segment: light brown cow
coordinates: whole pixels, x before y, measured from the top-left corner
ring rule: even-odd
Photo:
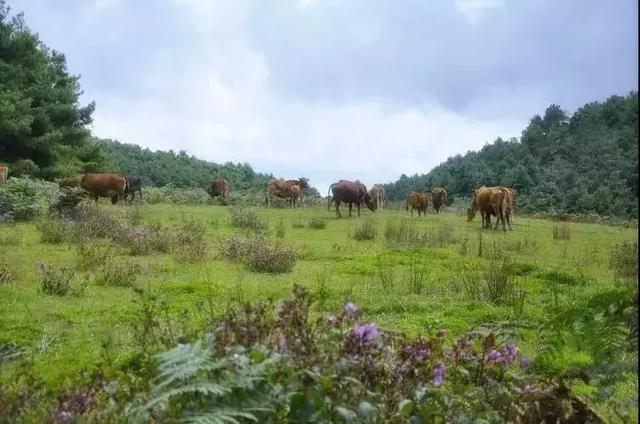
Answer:
[[[447,193],[446,188],[442,187],[437,187],[432,190],[432,199],[433,207],[438,214],[442,208],[443,209],[446,204],[447,200]]]
[[[411,211],[411,216],[413,216],[414,209],[418,211],[418,216],[421,216],[421,213],[426,216],[428,205],[428,198],[426,193],[418,193],[412,191],[408,193],[405,206],[405,209]]]
[[[8,174],[8,167],[4,165],[0,164],[0,183],[2,183],[6,181]]]
[[[301,195],[302,191],[301,186],[307,184],[307,179],[295,180],[285,180],[281,178],[279,179],[272,179],[267,182],[266,186],[267,190],[265,196],[266,204],[270,206],[274,196],[279,198],[286,199],[291,202],[291,207],[295,207],[296,202]]]
[[[218,196],[225,199],[228,194],[230,187],[229,182],[225,179],[217,179],[212,182],[209,195],[214,198]]]
[[[493,215],[497,217],[495,228],[502,222],[503,231],[506,231],[505,219],[511,231],[509,215],[510,194],[508,190],[502,187],[487,187],[483,186],[477,189],[472,192],[473,197],[471,205],[467,211],[468,221],[473,220],[477,211],[481,211],[482,221],[482,228],[491,228],[490,216]]]
[[[105,174],[85,174],[80,181],[80,186],[97,202],[99,197],[107,197],[111,199],[112,204],[116,204],[118,200],[123,198],[127,188],[127,182],[125,178],[117,174],[111,173],[107,173]]]

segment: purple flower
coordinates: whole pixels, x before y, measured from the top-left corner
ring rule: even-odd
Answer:
[[[328,321],[330,325],[335,326],[337,325],[338,321],[338,319],[336,315],[332,315],[328,317],[327,321]]]
[[[525,357],[521,357],[520,360],[520,367],[523,369],[529,368],[530,362],[529,358]]]
[[[487,358],[489,362],[495,363],[500,362],[502,358],[502,354],[494,349],[493,351],[492,349]]]
[[[430,348],[429,343],[421,340],[417,340],[416,342],[409,346],[405,347],[404,352],[410,359],[417,361],[421,361],[425,359],[429,356]]]
[[[380,335],[380,331],[375,323],[368,324],[356,324],[353,330],[353,334],[357,340],[362,343],[366,343],[371,342],[377,339]]]
[[[440,329],[437,334],[438,337],[446,337],[447,333],[448,332],[444,329]]]
[[[348,302],[344,307],[344,311],[346,316],[351,317],[355,317],[358,311],[358,307],[353,303],[352,302]]]
[[[435,386],[439,386],[443,384],[444,383],[445,375],[445,371],[446,367],[443,363],[439,362],[434,368],[433,373],[433,383]]]

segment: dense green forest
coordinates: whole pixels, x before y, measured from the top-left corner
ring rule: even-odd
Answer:
[[[522,133],[520,141],[513,139],[506,141],[499,139],[478,151],[452,157],[426,174],[410,176],[402,175],[399,180],[386,186],[389,198],[402,199],[409,190],[424,191],[436,186],[446,186],[450,196],[470,196],[473,188],[483,185],[498,185],[515,186],[518,192],[518,208],[524,212],[546,212],[585,213],[614,216],[638,217],[638,96],[636,91],[625,96],[613,96],[605,101],[586,104],[570,116],[557,105],[548,106],[543,117],[535,115]]]

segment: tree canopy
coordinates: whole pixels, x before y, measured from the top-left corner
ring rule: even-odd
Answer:
[[[0,1],[0,160],[9,163],[17,162],[16,171],[27,172],[43,178],[53,178],[99,168],[102,159],[100,149],[90,139],[90,132],[86,127],[90,122],[96,104],[81,105],[79,99],[82,92],[77,77],[68,73],[65,57],[62,53],[49,49],[25,24],[22,14],[10,16],[10,9],[4,0]]]
[[[603,215],[632,217],[638,215],[638,92],[632,92],[625,96],[613,96],[605,101],[586,104],[570,116],[557,105],[549,106],[542,117],[535,115],[524,130],[520,140],[514,139],[505,141],[500,138],[478,151],[452,157],[426,174],[410,176],[402,175],[396,182],[386,185],[388,196],[395,199],[403,199],[408,191],[427,191],[437,186],[446,186],[450,196],[470,196],[473,189],[482,185],[494,185],[515,186],[518,191],[518,207],[523,211],[540,212],[593,213]]]

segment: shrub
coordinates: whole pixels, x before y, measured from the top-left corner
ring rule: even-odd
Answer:
[[[71,270],[64,268],[57,270],[46,263],[42,262],[36,263],[36,268],[41,278],[41,288],[44,294],[63,296],[67,294],[71,288],[71,282],[75,274]]]
[[[377,229],[374,222],[370,218],[365,218],[360,224],[356,224],[352,232],[352,238],[358,241],[373,240],[376,238],[377,233]]]
[[[116,287],[130,287],[134,285],[137,277],[140,272],[140,266],[132,261],[119,257],[110,257],[100,268],[95,277],[96,284],[100,285]]]
[[[16,227],[12,228],[7,224],[3,228],[2,233],[0,233],[0,246],[18,246],[22,244],[23,240],[23,232]],[[2,222],[0,219],[0,225]]]
[[[257,239],[250,240],[242,238],[235,236],[231,236],[224,240],[221,247],[220,252],[223,256],[229,259],[238,261],[242,261],[248,256],[249,252],[250,246],[255,243],[266,243],[266,240],[255,240]]]
[[[170,252],[174,244],[174,237],[172,233],[164,228],[158,223],[130,229],[124,241],[125,246],[128,248],[131,255],[145,255],[154,252],[166,253]]]
[[[560,225],[557,224],[553,226],[553,239],[556,240],[569,240],[571,235],[571,229],[569,225],[565,223],[564,223]]]
[[[248,254],[248,265],[250,270],[261,273],[269,273],[273,274],[290,272],[293,268],[296,262],[296,253],[294,249],[286,247],[273,246],[265,242],[252,244]]]
[[[229,208],[231,225],[237,228],[245,229],[258,232],[266,232],[268,228],[268,223],[257,215],[254,211],[237,206]]]
[[[292,227],[295,229],[300,229],[305,228],[305,224],[301,221],[295,221],[292,223]]]
[[[41,242],[49,244],[58,244],[64,242],[68,236],[69,229],[69,225],[64,221],[52,219],[48,219],[38,223],[37,226],[38,229],[41,233]]]
[[[83,242],[99,238],[103,238],[118,242],[122,242],[128,232],[127,226],[120,220],[107,211],[99,208],[92,204],[79,205],[76,215],[73,220],[73,225],[69,226],[69,235],[72,241],[77,242]]]
[[[311,218],[308,223],[308,227],[312,229],[325,229],[327,225],[326,220],[322,218],[317,217]]]
[[[113,247],[109,241],[101,240],[94,240],[81,243],[76,246],[76,266],[79,271],[87,271],[92,269],[96,269],[104,265],[107,260],[113,256]]]
[[[151,204],[163,203],[182,204],[205,204],[212,203],[209,194],[203,188],[181,187],[176,187],[172,185],[166,185],[168,186],[156,187],[151,187],[145,188],[144,197],[144,202]]]
[[[628,279],[637,278],[638,274],[638,245],[637,241],[623,241],[612,246],[609,253],[609,268],[613,270],[614,274],[617,278],[626,278]]]
[[[14,273],[12,271],[6,263],[2,262],[0,262],[0,284],[5,284],[11,282],[15,277]]]
[[[187,262],[195,262],[201,260],[206,255],[207,249],[207,244],[204,236],[206,227],[202,222],[191,219],[186,219],[180,226],[176,228],[175,235],[175,246],[174,250],[176,255],[179,260]]]
[[[82,201],[87,198],[87,194],[84,189],[77,187],[62,187],[57,196],[51,204],[49,208],[49,213],[53,216],[60,218],[73,218],[77,215],[79,206]]]
[[[57,185],[53,183],[27,178],[10,178],[0,186],[0,199],[3,199],[0,205],[0,215],[4,217],[0,219],[5,220],[11,219],[18,220],[30,220],[44,215],[50,203],[58,189]]]

